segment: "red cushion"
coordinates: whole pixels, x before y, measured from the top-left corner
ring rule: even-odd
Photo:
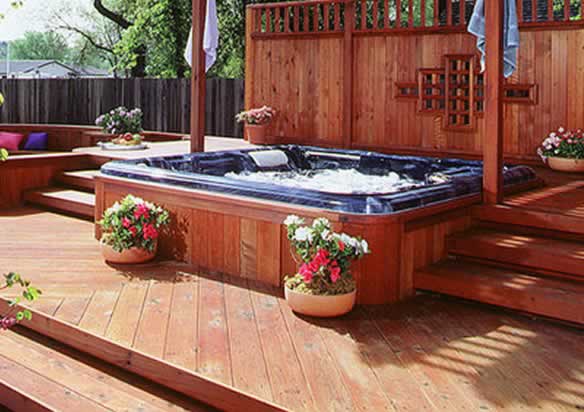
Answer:
[[[4,132],[0,132],[0,148],[3,148],[9,151],[17,151],[21,142],[24,138],[24,134]]]

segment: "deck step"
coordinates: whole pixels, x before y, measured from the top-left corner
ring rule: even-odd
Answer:
[[[74,214],[83,217],[90,219],[94,219],[95,198],[94,194],[71,189],[50,187],[26,192],[24,197],[26,202],[56,210]]]
[[[93,179],[98,173],[99,175],[99,170],[77,170],[73,171],[65,171],[56,176],[55,181],[61,185],[65,186],[69,186],[78,189],[86,191],[93,192],[95,188],[95,184]]]
[[[553,279],[535,276],[509,269],[493,267],[483,264],[450,259],[418,270],[414,273],[414,285],[416,289],[425,290],[495,305],[582,325],[584,325],[584,286],[581,282],[561,279]]]
[[[575,241],[563,240],[528,234],[520,234],[483,228],[478,228],[448,237],[447,246],[449,254],[491,261],[497,263],[507,264],[525,269],[536,273],[540,271],[545,274],[557,273],[559,277],[563,274],[584,280],[584,243]]]
[[[505,205],[480,205],[472,208],[472,214],[474,218],[485,221],[509,225],[520,225],[543,229],[556,232],[560,237],[562,232],[579,235],[584,235],[584,217],[579,217],[556,213],[552,213]]]
[[[138,410],[155,410],[159,411],[176,410],[201,411],[210,409],[198,402],[172,392],[165,388],[97,360],[89,356],[31,332],[3,331],[0,336],[0,405],[15,411],[63,411],[68,410],[89,411]]]

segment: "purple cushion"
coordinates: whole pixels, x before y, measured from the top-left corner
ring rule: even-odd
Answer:
[[[37,133],[30,133],[23,148],[23,150],[39,151],[43,151],[48,149],[48,134],[44,132],[39,132]]]
[[[24,137],[24,135],[18,133],[0,132],[0,148],[3,148],[9,151],[17,151],[21,142]]]

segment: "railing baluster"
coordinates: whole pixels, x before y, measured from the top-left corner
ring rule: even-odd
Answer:
[[[570,0],[564,0],[564,19],[565,21],[569,21],[571,12],[570,11]]]
[[[396,0],[396,28],[401,28],[401,0]]]
[[[364,31],[367,27],[367,0],[361,0],[361,25],[360,29]]]
[[[465,25],[466,23],[466,7],[465,0],[459,0],[459,6],[460,4],[459,11],[459,25]]]
[[[446,0],[446,13],[447,17],[446,24],[448,27],[452,26],[452,0]]]
[[[317,4],[312,7],[313,12],[312,16],[313,26],[313,30],[314,32],[318,32],[318,16],[319,8],[318,4]]]
[[[425,11],[426,5],[425,0],[420,0],[420,25],[421,27],[425,27],[426,25],[426,9]],[[460,0],[463,1],[465,0]]]
[[[384,19],[385,25],[387,28],[391,28],[392,26],[391,22],[390,7],[390,0],[385,0],[385,14]]]
[[[552,21],[554,20],[553,1],[554,0],[548,0],[547,5],[547,13],[548,21]]]
[[[518,18],[518,22],[521,23],[524,21],[523,16],[523,1],[525,0],[517,0],[517,8]]]
[[[378,0],[373,0],[372,19],[372,29],[374,30],[378,29],[379,15],[378,4]]]
[[[340,15],[341,3],[335,3],[334,6],[333,25],[333,30],[340,30],[341,28],[341,22]]]
[[[329,3],[327,3],[323,5],[324,21],[324,31],[329,31],[330,29],[330,15],[329,17],[330,12]]]
[[[434,0],[433,15],[433,26],[438,26],[439,24],[439,5],[438,0]]]
[[[300,9],[298,5],[294,6],[293,18],[294,26],[294,32],[299,32],[300,30]]]
[[[536,22],[537,20],[537,0],[532,0],[531,3],[531,9],[532,13],[531,20],[532,22]]]
[[[408,28],[413,28],[413,0],[408,0]]]

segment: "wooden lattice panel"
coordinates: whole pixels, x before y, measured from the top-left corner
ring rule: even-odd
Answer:
[[[419,111],[425,113],[443,113],[445,106],[445,72],[441,69],[419,69]]]
[[[470,55],[454,55],[450,56],[446,56],[446,107],[444,121],[444,126],[446,129],[459,130],[472,130],[475,124],[474,101],[474,85],[475,81],[474,56]]]

